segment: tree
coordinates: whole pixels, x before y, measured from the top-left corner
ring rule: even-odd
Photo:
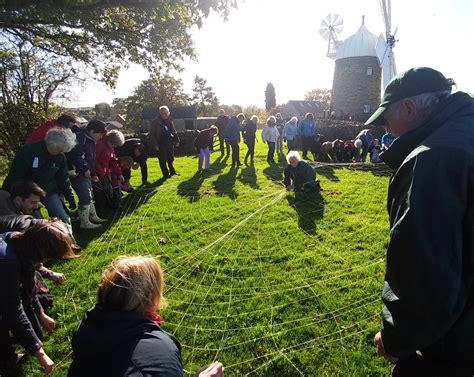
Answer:
[[[0,42],[0,73],[1,103],[2,111],[0,115],[0,148],[3,154],[10,156],[14,154],[17,148],[23,144],[28,134],[40,123],[48,118],[57,117],[58,108],[51,102],[60,98],[68,98],[68,86],[77,78],[78,74],[71,61],[46,52],[19,38],[11,37],[9,39],[3,38]]]
[[[118,114],[123,115],[121,114],[126,114],[127,108],[127,99],[125,98],[114,98],[112,103],[113,111],[114,114]]]
[[[217,113],[219,108],[219,104],[212,87],[207,85],[207,81],[203,78],[196,75],[194,79],[194,83],[192,101],[195,105],[197,109],[198,116],[202,116],[206,117]]]
[[[189,97],[184,93],[182,81],[169,75],[162,75],[156,74],[151,76],[148,80],[143,81],[135,90],[132,95],[125,99],[126,105],[127,124],[136,129],[139,129],[141,125],[141,117],[142,111],[145,106],[149,106],[156,107],[164,105],[171,106],[181,106],[189,104]]]
[[[275,89],[272,83],[268,83],[266,87],[265,94],[265,108],[267,112],[271,110],[272,108],[276,106],[276,98]]]
[[[179,65],[184,57],[195,57],[190,28],[196,25],[200,27],[212,9],[224,17],[229,15],[231,7],[235,7],[237,0],[204,0],[196,1],[174,0],[143,0],[139,1],[123,0],[21,0],[1,1],[0,8],[0,37],[14,37],[55,55],[70,58],[83,63],[92,68],[97,78],[114,87],[121,67],[126,66],[131,62],[140,64],[152,72],[165,68],[180,69]]]
[[[311,91],[306,92],[304,98],[309,101],[315,101],[319,102],[322,106],[324,110],[329,111],[330,109],[331,95],[331,89],[328,89],[324,88],[322,89],[315,89]]]

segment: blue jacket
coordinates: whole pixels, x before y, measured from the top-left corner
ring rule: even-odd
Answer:
[[[359,133],[354,140],[360,139],[362,141],[364,150],[365,149],[368,149],[371,145],[373,141],[373,135],[372,135],[370,130],[369,129],[365,129],[360,132]]]
[[[293,141],[296,137],[298,133],[298,130],[297,125],[290,122],[287,122],[284,127],[283,130],[282,137],[286,139],[287,140]]]
[[[240,131],[241,131],[239,119],[235,116],[234,116],[232,117],[231,117],[228,124],[226,128],[226,139],[232,142],[240,142]]]
[[[316,133],[316,124],[315,120],[307,119],[301,119],[298,125],[298,135],[306,137],[313,137]]]
[[[90,136],[85,128],[77,128],[76,133],[77,144],[69,153],[65,153],[69,163],[73,165],[78,173],[83,173],[88,170],[90,170],[92,176],[96,175],[94,169],[95,165],[96,153],[96,144],[94,139]]]

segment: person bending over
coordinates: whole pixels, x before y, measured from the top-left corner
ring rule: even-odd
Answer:
[[[313,192],[319,190],[319,182],[316,178],[316,174],[313,168],[305,161],[303,161],[297,151],[290,151],[286,157],[288,164],[284,172],[284,185],[288,191],[294,191]]]
[[[20,355],[16,355],[10,332],[27,352],[37,358],[46,373],[50,373],[55,365],[45,352],[38,331],[40,323],[43,328],[50,329],[54,328],[54,321],[44,313],[35,294],[35,277],[36,265],[51,259],[70,259],[75,257],[73,250],[73,242],[67,230],[62,222],[57,221],[35,224],[22,233],[12,232],[2,234],[0,238],[0,292],[0,376],[6,376],[15,375],[20,372],[17,365],[17,361]]]

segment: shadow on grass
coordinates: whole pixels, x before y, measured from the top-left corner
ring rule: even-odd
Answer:
[[[335,168],[331,165],[323,165],[319,163],[316,166],[316,173],[323,176],[329,180],[332,181],[340,181],[339,177],[335,174],[335,169],[340,169],[337,167]]]
[[[316,230],[316,222],[323,218],[325,202],[320,192],[305,193],[303,192],[297,192],[292,195],[287,195],[288,204],[293,208],[294,208],[298,216],[298,226],[304,231],[309,234],[314,234]]]
[[[247,166],[241,170],[241,173],[238,177],[239,181],[240,181],[244,184],[249,186],[254,189],[259,189],[259,185],[257,183],[257,178],[255,169],[253,165],[249,165],[251,166]]]
[[[264,175],[269,179],[276,182],[282,182],[283,180],[283,172],[286,166],[286,161],[278,161],[278,163],[272,164],[263,170]]]
[[[234,188],[236,180],[237,174],[238,169],[231,167],[228,173],[219,175],[216,181],[213,182],[213,187],[217,195],[223,196],[226,195],[230,198],[234,200],[236,199],[238,195]]]
[[[99,217],[109,220],[101,225],[103,226],[96,229],[81,229],[78,222],[73,223],[73,229],[74,235],[80,246],[85,249],[90,242],[102,236],[102,234],[110,230],[115,224],[117,222],[150,200],[159,186],[163,185],[166,180],[165,178],[161,178],[146,186],[142,185],[138,186],[135,190],[122,198],[121,204],[121,208],[114,210],[106,208],[103,210],[98,210]],[[98,204],[96,207],[100,207]]]
[[[354,165],[353,165],[348,168],[355,170],[367,171],[371,172],[374,176],[385,176],[389,177],[391,176],[393,172],[391,168],[389,166],[382,162],[378,163],[370,163]]]

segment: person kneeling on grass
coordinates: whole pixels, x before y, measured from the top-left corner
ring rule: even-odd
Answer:
[[[288,191],[295,191],[312,192],[319,191],[319,182],[316,178],[316,174],[313,168],[305,161],[303,161],[297,151],[290,151],[286,157],[288,164],[284,171],[284,185]]]
[[[94,308],[87,311],[74,333],[72,340],[74,359],[68,372],[68,376],[138,376],[183,376],[181,361],[180,344],[174,336],[164,331],[160,326],[161,318],[155,311],[165,306],[163,295],[164,288],[163,273],[157,261],[153,257],[132,256],[128,257],[119,257],[112,262],[103,273],[98,292],[98,301]],[[200,377],[222,377],[224,368],[221,363],[215,362],[199,373]]]

